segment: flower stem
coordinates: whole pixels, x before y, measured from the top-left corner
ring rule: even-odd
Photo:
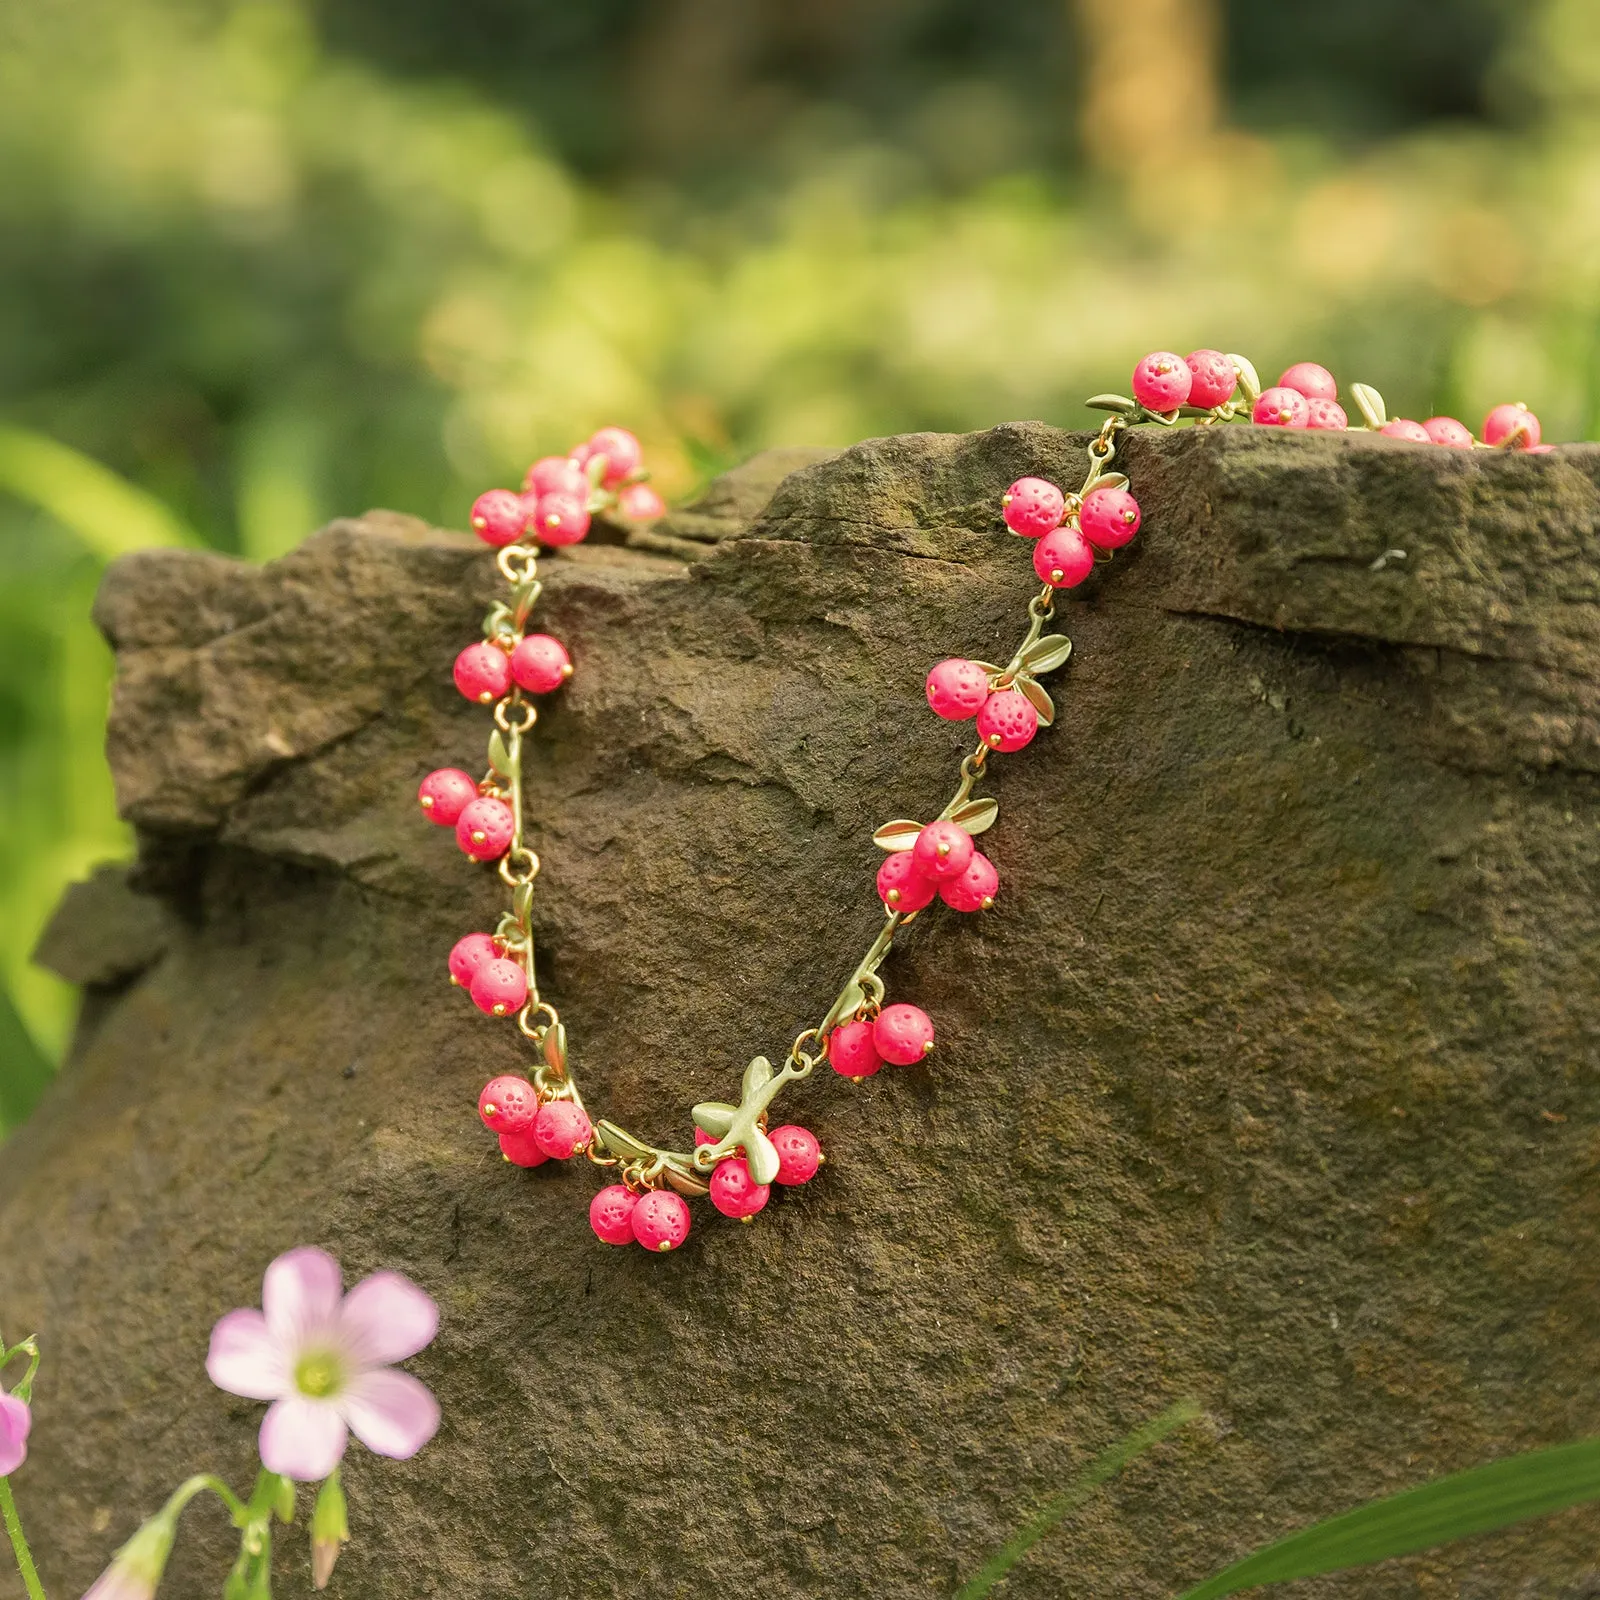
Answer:
[[[176,1517],[195,1496],[207,1490],[213,1491],[224,1503],[235,1525],[242,1527],[250,1515],[249,1509],[223,1480],[212,1474],[199,1474],[188,1479],[176,1489],[169,1498],[163,1510]]]
[[[13,1549],[29,1600],[47,1600],[39,1578],[20,1521],[7,1477],[0,1477],[0,1512]]]

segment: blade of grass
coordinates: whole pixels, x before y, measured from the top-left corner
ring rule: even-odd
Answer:
[[[989,1558],[985,1565],[960,1590],[954,1600],[982,1600],[1035,1544],[1127,1464],[1179,1428],[1197,1419],[1202,1414],[1200,1406],[1192,1401],[1179,1402],[1098,1455],[1083,1472]]]
[[[1310,1527],[1251,1554],[1184,1594],[1180,1600],[1213,1600],[1258,1585],[1320,1575],[1410,1554],[1475,1534],[1484,1533],[1600,1497],[1600,1438],[1525,1453],[1469,1469],[1370,1503]]]
[[[150,546],[202,546],[204,541],[162,502],[90,457],[47,436],[18,428],[0,426],[0,489],[39,506],[79,536],[104,561]]]

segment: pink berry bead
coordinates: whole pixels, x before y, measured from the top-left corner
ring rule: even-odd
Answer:
[[[1336,400],[1338,396],[1337,384],[1332,374],[1325,368],[1313,362],[1301,362],[1291,366],[1280,377],[1279,386],[1299,392],[1307,400]]]
[[[483,642],[466,647],[457,657],[453,669],[454,681],[459,691],[467,698],[481,704],[489,705],[510,691],[511,671],[507,654],[494,644]]]
[[[546,456],[535,462],[529,469],[524,480],[524,492],[537,498],[547,494],[559,493],[576,497],[581,501],[587,502],[589,484],[582,466],[567,456]]]
[[[603,480],[605,486],[614,487],[638,469],[642,461],[642,448],[637,438],[629,431],[620,427],[611,426],[598,429],[588,442],[591,457],[602,453],[608,458]]]
[[[779,1155],[779,1168],[774,1181],[779,1185],[796,1186],[808,1182],[818,1170],[822,1159],[819,1141],[810,1131],[796,1125],[785,1125],[771,1131],[768,1137]]]
[[[839,1026],[829,1035],[826,1056],[836,1072],[850,1078],[863,1078],[875,1074],[883,1066],[883,1059],[875,1044],[872,1024],[857,1019]]]
[[[632,1229],[635,1240],[648,1251],[666,1252],[681,1246],[690,1231],[690,1214],[688,1205],[681,1196],[667,1190],[654,1190],[646,1193],[640,1197],[632,1212]]]
[[[882,1058],[888,1062],[906,1065],[922,1060],[934,1048],[934,1030],[931,1020],[920,1008],[904,1003],[889,1006],[881,1011],[873,1026],[874,1045]]]
[[[1027,746],[1038,730],[1038,713],[1021,691],[1009,690],[990,695],[978,717],[977,728],[981,739],[992,748],[1004,752],[1012,752]]]
[[[1167,412],[1186,403],[1191,395],[1193,376],[1186,361],[1175,353],[1162,351],[1149,354],[1135,366],[1132,377],[1133,397],[1149,411]]]
[[[498,860],[509,847],[514,833],[514,820],[510,808],[500,799],[484,797],[470,803],[461,813],[456,825],[456,837],[459,848],[471,858],[481,861]]]
[[[943,880],[959,876],[971,861],[974,851],[972,836],[957,824],[947,820],[939,820],[925,826],[920,832],[912,849],[913,865],[924,877],[933,880]]]
[[[470,518],[472,528],[485,543],[495,547],[507,546],[517,541],[525,531],[527,523],[527,510],[521,497],[512,490],[494,489],[480,495],[473,505]]]
[[[1419,443],[1432,443],[1431,439],[1425,428],[1421,424],[1409,419],[1392,419],[1384,424],[1379,431],[1384,436]]]
[[[553,1100],[541,1105],[533,1130],[535,1142],[550,1157],[560,1159],[569,1158],[588,1144],[591,1132],[590,1120],[582,1108],[570,1100]]]
[[[918,867],[912,850],[892,852],[885,858],[876,875],[877,890],[887,909],[907,915],[915,912],[930,904],[937,890],[937,884]]]
[[[1124,490],[1111,488],[1092,490],[1084,499],[1079,516],[1079,528],[1091,545],[1106,550],[1118,549],[1131,541],[1138,531],[1141,523],[1141,510],[1135,498]]]
[[[1261,425],[1303,428],[1308,425],[1309,417],[1308,401],[1298,390],[1280,386],[1264,390],[1256,401],[1252,413],[1252,421]]]
[[[1445,416],[1436,416],[1425,420],[1422,425],[1429,439],[1437,445],[1460,448],[1473,448],[1474,442],[1472,434],[1458,419]]]
[[[971,860],[960,875],[944,880],[939,887],[940,898],[950,907],[961,912],[974,912],[987,909],[992,905],[999,886],[998,874],[992,863],[981,853],[974,851]]]
[[[988,674],[977,662],[960,658],[952,658],[940,662],[931,669],[927,677],[925,689],[928,704],[939,717],[952,721],[966,720],[976,715],[989,695]]]
[[[485,933],[473,933],[463,937],[453,946],[448,958],[448,966],[452,981],[457,986],[470,989],[473,978],[483,964],[500,956],[500,948],[492,937]]]
[[[1187,402],[1193,406],[1209,409],[1223,405],[1231,398],[1237,385],[1238,369],[1232,360],[1221,351],[1202,349],[1191,353],[1185,360],[1191,374],[1191,385]]]
[[[469,987],[470,997],[480,1010],[497,1017],[511,1015],[519,1011],[526,1000],[528,988],[526,973],[520,964],[507,958],[497,956],[482,963],[472,977]]]
[[[581,541],[589,531],[590,517],[585,501],[578,496],[559,492],[539,496],[533,519],[534,532],[540,541],[551,546],[567,546]]]
[[[491,1080],[481,1092],[477,1111],[485,1125],[496,1133],[524,1135],[531,1132],[541,1111],[536,1092],[529,1082],[514,1075],[502,1075]]]
[[[713,1172],[709,1184],[709,1198],[717,1210],[726,1216],[737,1219],[753,1216],[765,1206],[770,1196],[770,1186],[754,1183],[745,1158],[729,1157],[719,1162]]]
[[[589,1219],[593,1230],[599,1239],[610,1245],[621,1246],[635,1242],[632,1216],[640,1198],[622,1184],[614,1184],[603,1188],[592,1198],[589,1209]]]
[[[1063,526],[1042,537],[1034,548],[1033,565],[1036,573],[1044,583],[1064,587],[1074,587],[1088,577],[1094,566],[1093,547],[1078,527]]]
[[[419,785],[418,798],[421,809],[431,822],[441,826],[454,826],[465,806],[478,797],[477,783],[467,773],[459,769],[439,769],[428,774]]]
[[[659,493],[647,483],[639,483],[625,486],[619,493],[618,512],[629,521],[646,522],[658,520],[666,514],[667,507]]]
[[[1497,446],[1519,434],[1514,447],[1526,449],[1540,444],[1541,432],[1539,420],[1522,402],[1499,405],[1489,412],[1483,424],[1482,437],[1486,444]]]
[[[500,1133],[498,1137],[499,1146],[505,1160],[520,1167],[532,1168],[544,1164],[549,1158],[537,1145],[531,1133]]]
[[[1336,400],[1317,398],[1308,400],[1307,407],[1307,427],[1314,430],[1341,431],[1348,429],[1348,415]]]
[[[1024,477],[1013,483],[1007,490],[1002,501],[1003,520],[1012,531],[1023,537],[1038,538],[1058,527],[1063,518],[1065,506],[1064,494],[1057,486],[1037,477]]]
[[[559,687],[572,676],[573,668],[568,652],[558,640],[546,634],[532,634],[524,637],[516,647],[510,659],[511,675],[518,685],[529,692],[546,693]]]

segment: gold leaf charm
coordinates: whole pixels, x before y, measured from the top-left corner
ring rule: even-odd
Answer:
[[[1053,723],[1055,714],[1053,701],[1047,691],[1034,678],[1018,675],[1017,687],[1033,706],[1042,725],[1048,726]]]
[[[908,819],[898,819],[882,825],[873,835],[873,842],[885,851],[894,852],[911,849],[922,829],[922,823]]]
[[[1021,665],[1026,672],[1040,674],[1056,670],[1069,659],[1073,648],[1071,639],[1063,635],[1049,635],[1037,639],[1022,652]]]
[[[949,819],[972,835],[983,833],[992,827],[997,818],[998,804],[992,797],[966,801],[952,813]]]

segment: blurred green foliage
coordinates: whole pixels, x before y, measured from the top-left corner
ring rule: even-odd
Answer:
[[[474,492],[612,419],[639,430],[669,495],[752,448],[1034,417],[1081,424],[1081,396],[1125,383],[1131,360],[1150,346],[1245,348],[1265,370],[1307,356],[1380,387],[1398,414],[1453,410],[1472,420],[1503,397],[1535,403],[1549,438],[1590,436],[1600,424],[1600,13],[1584,0],[1362,0],[1357,35],[1332,37],[1324,11],[1238,0],[1216,17],[1222,114],[1197,113],[1190,136],[1152,132],[1171,62],[1142,67],[1101,0],[985,7],[976,0],[871,0],[810,8],[751,0],[56,0],[0,8],[0,815],[0,1123],[16,1117],[70,1028],[74,997],[27,958],[60,888],[98,858],[127,849],[99,751],[109,660],[86,616],[105,554],[133,543],[194,539],[259,560],[281,554],[326,516],[384,503],[458,525]],[[1084,60],[1127,75],[1123,101],[1085,98]],[[1101,104],[1125,104],[1128,124],[1105,128]]]

